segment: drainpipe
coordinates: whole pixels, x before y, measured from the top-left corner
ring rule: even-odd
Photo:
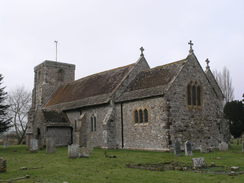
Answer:
[[[124,147],[124,130],[123,125],[124,127],[123,120],[123,103],[121,103],[121,144],[123,149]]]

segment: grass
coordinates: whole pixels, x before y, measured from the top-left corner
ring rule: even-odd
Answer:
[[[16,181],[19,183],[61,183],[65,182],[74,183],[125,183],[191,183],[240,183],[244,183],[244,175],[233,176],[196,173],[189,171],[153,171],[127,168],[125,164],[132,163],[158,163],[168,161],[178,161],[191,164],[191,158],[194,157],[205,157],[206,162],[210,164],[212,162],[219,166],[225,166],[227,169],[232,166],[240,166],[242,171],[244,168],[244,153],[241,152],[241,147],[237,145],[232,145],[231,149],[227,152],[221,152],[219,151],[203,154],[196,151],[192,157],[183,156],[177,157],[172,154],[174,153],[162,152],[135,151],[129,150],[107,150],[108,154],[115,155],[118,157],[113,159],[105,158],[103,149],[94,149],[90,158],[70,159],[67,156],[67,147],[58,148],[56,153],[47,155],[44,149],[36,153],[31,153],[27,151],[25,146],[13,146],[5,149],[0,146],[0,156],[7,160],[7,164],[8,168],[6,173],[0,173],[0,180],[30,175],[30,179]],[[20,170],[20,167],[34,168],[38,168],[40,169]],[[220,159],[216,159],[216,157],[220,157]]]

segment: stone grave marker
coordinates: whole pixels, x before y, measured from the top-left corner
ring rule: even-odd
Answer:
[[[38,151],[39,147],[38,146],[38,140],[36,139],[31,139],[30,142],[30,149],[28,149],[32,152],[34,152]]]
[[[192,156],[192,145],[190,141],[186,141],[185,144],[185,155],[188,156]]]
[[[52,153],[56,152],[56,148],[55,139],[51,138],[47,138],[46,141],[46,152],[48,153]]]
[[[83,158],[87,158],[90,157],[91,150],[89,148],[85,147],[81,147],[80,150],[80,152],[79,157]]]
[[[219,150],[222,151],[227,151],[228,149],[228,143],[224,142],[221,142],[219,145]]]
[[[0,157],[0,174],[2,172],[6,172],[7,170],[7,161],[4,159]]]
[[[210,150],[204,145],[200,145],[200,147],[199,148],[201,153],[208,153]]]
[[[176,156],[180,156],[181,154],[181,145],[179,141],[176,141],[174,145],[174,153]]]
[[[244,141],[242,144],[242,152],[244,152]]]
[[[205,159],[202,157],[198,157],[200,158],[192,158],[193,166],[193,167],[197,169],[198,168],[202,168],[206,166]]]
[[[80,155],[80,148],[78,144],[72,144],[68,146],[68,157],[71,158],[78,158]]]

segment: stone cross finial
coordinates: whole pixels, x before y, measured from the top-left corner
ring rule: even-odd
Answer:
[[[208,58],[204,61],[207,63],[206,69],[209,69],[210,68],[209,65],[210,62]]]
[[[142,46],[140,49],[141,53],[140,56],[144,56],[143,51],[144,53],[144,48]]]
[[[191,46],[190,47],[189,53],[192,53],[193,51],[192,46],[194,45],[190,39],[190,42],[187,43]]]

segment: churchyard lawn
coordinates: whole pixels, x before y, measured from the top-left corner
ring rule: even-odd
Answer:
[[[27,151],[25,146],[11,146],[7,148],[0,147],[0,156],[7,160],[7,172],[3,173],[0,173],[0,183],[4,180],[30,175],[30,179],[19,180],[15,182],[20,183],[62,183],[66,182],[71,183],[137,183],[202,183],[244,183],[244,174],[233,176],[226,174],[220,174],[209,171],[204,173],[198,173],[191,170],[182,171],[178,170],[174,170],[154,171],[141,169],[129,168],[126,166],[129,164],[142,164],[149,163],[153,164],[171,161],[184,163],[191,166],[193,157],[204,157],[206,162],[209,166],[213,161],[216,166],[221,166],[221,171],[230,172],[229,168],[232,166],[236,166],[240,167],[240,172],[244,170],[244,153],[241,152],[241,145],[232,145],[230,150],[226,152],[214,151],[216,152],[207,153],[193,152],[193,156],[175,156],[173,153],[165,152],[131,151],[133,150],[108,150],[106,154],[116,156],[116,158],[105,158],[103,149],[94,149],[90,157],[91,158],[69,159],[67,155],[67,147],[57,148],[56,152],[52,154],[46,154],[45,149],[34,153]]]

